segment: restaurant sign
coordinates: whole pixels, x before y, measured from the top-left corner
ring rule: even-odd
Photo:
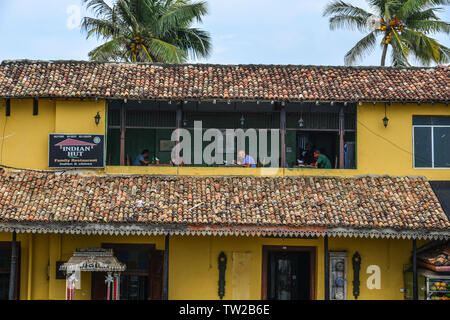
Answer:
[[[49,134],[49,161],[48,168],[104,168],[104,135],[82,134]]]

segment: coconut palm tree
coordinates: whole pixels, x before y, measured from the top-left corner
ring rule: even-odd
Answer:
[[[180,63],[185,61],[189,58],[205,57],[209,56],[211,45],[209,33],[192,26],[194,22],[201,22],[203,17],[207,12],[206,2],[192,2],[188,0],[114,0],[110,6],[105,0],[83,0],[87,8],[93,11],[95,17],[85,17],[82,22],[82,30],[86,32],[88,38],[94,35],[105,42],[89,52],[90,59],[100,61],[154,62]]]
[[[356,44],[351,50],[346,53],[344,60],[346,65],[352,65],[371,51],[379,40],[382,48],[381,66],[385,66],[388,49],[390,46],[392,65],[397,66],[410,66],[409,57],[413,55],[421,64],[428,65],[433,62],[438,63],[447,63],[450,59],[450,50],[428,35],[441,32],[450,34],[450,24],[438,18],[437,13],[444,9],[438,6],[450,5],[450,0],[366,0],[371,7],[373,12],[369,12],[351,4],[338,0],[330,3],[324,9],[323,16],[331,16],[329,22],[331,30],[344,27],[369,33]]]

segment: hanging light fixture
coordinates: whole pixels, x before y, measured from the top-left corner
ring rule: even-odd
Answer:
[[[388,126],[389,118],[387,118],[386,111],[386,102],[385,105],[385,116],[382,120],[385,128]]]
[[[94,118],[95,122],[96,125],[98,126],[100,122],[101,117],[98,111]]]
[[[245,120],[243,113],[240,119],[241,126],[244,126]]]
[[[303,126],[304,128],[304,121],[302,117],[302,113],[301,112],[300,119],[298,121],[298,126],[302,128]]]

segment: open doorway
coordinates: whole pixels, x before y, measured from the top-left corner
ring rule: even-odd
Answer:
[[[307,132],[297,131],[297,159],[308,160],[303,157],[303,153],[307,148],[307,144],[310,144],[313,152],[317,149],[321,151],[321,153],[327,156],[331,163],[333,168],[337,168],[338,163],[339,151],[339,137],[338,132],[325,132],[313,131]],[[305,164],[311,164],[310,162]]]
[[[263,246],[263,268],[262,291],[262,299],[273,300],[310,300],[315,299],[315,247],[296,247],[274,246]]]

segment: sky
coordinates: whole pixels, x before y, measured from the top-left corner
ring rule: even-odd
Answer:
[[[200,26],[209,32],[212,38],[213,50],[209,58],[191,62],[230,64],[293,64],[316,65],[344,65],[344,54],[365,35],[358,31],[340,30],[330,31],[327,17],[322,17],[323,8],[331,0],[207,0],[209,11]],[[30,59],[49,60],[87,60],[89,51],[99,44],[95,38],[87,39],[79,27],[79,22],[86,14],[91,15],[83,6],[81,0],[0,0],[0,60]],[[381,49],[377,48],[357,64],[361,65],[380,65]],[[445,45],[450,47],[450,41],[447,35],[440,34],[435,37]],[[345,0],[368,10],[369,8],[364,0]],[[450,8],[448,7],[440,15],[443,20],[450,21]]]

